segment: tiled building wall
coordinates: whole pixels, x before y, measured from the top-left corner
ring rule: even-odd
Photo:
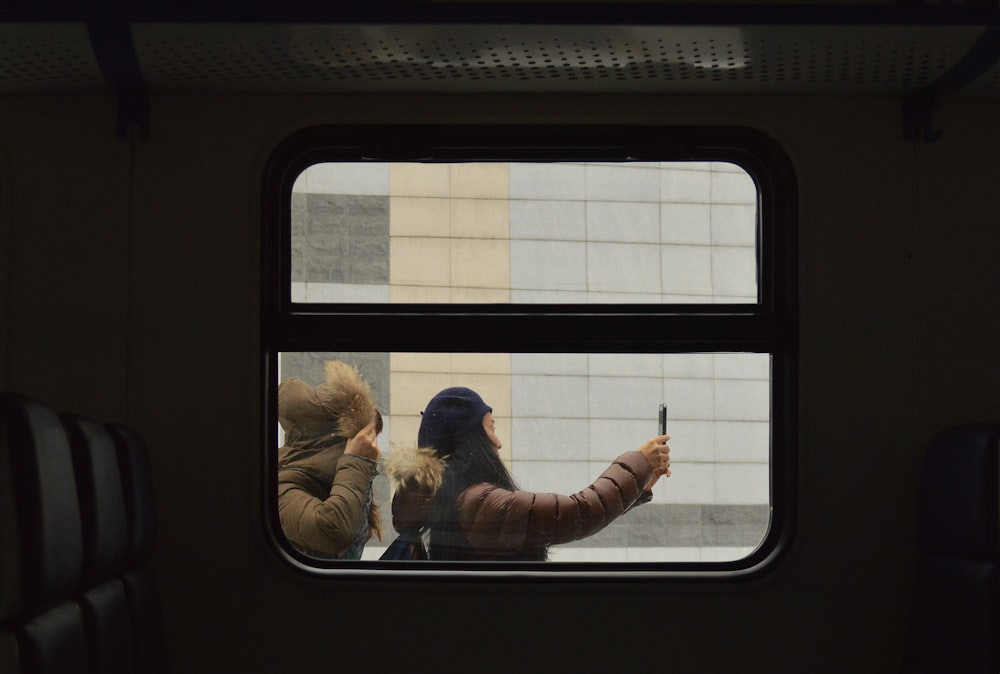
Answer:
[[[293,296],[297,301],[490,302],[746,302],[755,300],[755,190],[741,169],[725,165],[508,164],[328,164],[312,167],[298,180],[293,197]],[[655,407],[661,401],[668,401],[674,476],[657,486],[654,501],[588,540],[553,550],[554,560],[669,560],[735,559],[751,550],[767,531],[769,359],[759,354],[616,355],[612,354],[365,354],[358,364],[373,384],[388,421],[382,450],[415,442],[420,410],[434,393],[452,384],[474,387],[494,407],[505,455],[519,484],[534,491],[574,492],[590,483],[614,457],[655,434]],[[282,377],[317,366],[326,356],[356,360],[361,354],[287,354],[282,361]],[[388,500],[387,486],[377,482],[379,498]]]

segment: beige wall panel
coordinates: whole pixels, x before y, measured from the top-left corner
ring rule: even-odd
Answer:
[[[457,374],[453,377],[452,386],[465,386],[476,391],[494,411],[494,416],[498,418],[509,417],[511,412],[511,393],[510,376],[478,373],[470,373],[466,374]]]
[[[451,374],[425,373],[401,373],[391,372],[390,377],[390,383],[392,394],[392,410],[393,416],[410,414],[419,415],[431,398],[440,391],[453,385]]]
[[[452,355],[436,353],[406,353],[400,352],[390,354],[390,370],[394,373],[412,372],[423,373],[431,372],[438,373],[450,373],[452,369]]]
[[[504,163],[471,163],[452,166],[451,174],[451,193],[453,197],[459,197],[479,199],[507,199],[509,193],[508,186],[508,165]]]
[[[510,355],[506,353],[459,353],[453,355],[452,360],[453,371],[457,373],[477,373],[510,374]]]
[[[446,286],[450,285],[450,272],[449,265],[451,245],[448,240],[402,237],[397,237],[390,240],[390,285],[415,285]]]
[[[510,260],[509,243],[504,240],[483,240],[457,239],[452,241],[451,251],[451,281],[453,286],[476,288],[499,288],[506,289],[510,287]]]
[[[510,303],[510,290],[501,288],[493,289],[467,288],[455,288],[451,290],[450,301],[457,304],[466,303],[491,304],[506,303]]]
[[[509,239],[509,204],[508,200],[490,199],[477,200],[473,199],[451,199],[451,234],[455,237]]]
[[[448,303],[452,301],[452,292],[450,288],[446,287],[418,286],[408,285],[394,285],[390,287],[390,302],[395,303]]]
[[[390,439],[390,451],[401,448],[417,446],[417,442],[420,419],[420,415],[393,415]]]
[[[406,236],[448,237],[450,232],[450,219],[449,200],[444,198],[412,197],[403,197],[391,196],[390,201],[390,237]]]
[[[390,183],[389,194],[398,196],[445,197],[449,195],[450,187],[449,182],[449,166],[442,164],[413,164],[399,163],[390,165]]]

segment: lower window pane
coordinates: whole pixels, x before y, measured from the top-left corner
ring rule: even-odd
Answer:
[[[651,502],[638,505],[596,533],[581,540],[549,546],[548,559],[555,562],[725,562],[745,558],[763,541],[770,523],[770,434],[771,363],[769,353],[603,354],[283,352],[279,359],[279,382],[294,377],[314,386],[324,383],[326,362],[341,360],[354,366],[370,384],[385,427],[378,439],[382,457],[416,446],[422,413],[433,396],[447,387],[462,386],[476,391],[493,411],[502,459],[520,490],[570,495],[587,488],[621,453],[635,449],[657,434],[658,404],[667,403],[672,475],[656,482]],[[383,470],[374,480],[374,498],[383,518],[382,540],[370,539],[360,554],[363,560],[376,560],[396,535],[391,522],[391,488]],[[279,447],[285,442],[280,426],[277,435]]]

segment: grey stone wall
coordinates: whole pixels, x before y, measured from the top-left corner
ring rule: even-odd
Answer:
[[[365,195],[309,194],[295,193],[292,197],[292,282],[322,283],[389,284],[389,200],[387,196]]]

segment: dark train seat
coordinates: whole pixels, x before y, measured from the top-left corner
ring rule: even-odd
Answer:
[[[155,509],[148,460],[140,436],[133,430],[119,424],[104,424],[71,413],[59,415],[40,402],[16,394],[0,393],[0,672],[40,674],[123,674],[167,671],[158,590],[148,563],[155,539]]]
[[[1000,591],[997,586],[1000,575],[1000,460],[1000,423],[960,425],[944,430],[933,438],[924,461],[918,492],[917,516],[919,556],[911,610],[911,623],[904,653],[903,674],[935,674],[950,672],[996,674],[1000,669]]]
[[[128,560],[128,537],[125,500],[115,443],[105,426],[95,421],[71,414],[62,414],[61,418],[67,430],[73,455],[84,535],[84,590],[80,598],[88,637],[91,671],[106,674],[128,674],[135,671],[133,651],[133,621],[124,584],[121,579]]]
[[[82,609],[74,600],[82,588],[84,561],[83,531],[72,456],[65,428],[56,414],[41,403],[15,394],[0,394],[0,490],[0,512],[4,513],[3,527],[0,531],[0,565],[0,628],[9,670],[45,674],[85,674],[91,671]]]
[[[157,535],[157,515],[152,472],[145,444],[140,434],[131,427],[118,423],[108,423],[107,428],[115,444],[121,473],[126,512],[128,539],[126,570],[122,577],[128,598],[134,626],[134,652],[139,672],[146,674],[159,674],[169,671],[164,635],[158,585],[153,572],[148,563],[155,547]]]

